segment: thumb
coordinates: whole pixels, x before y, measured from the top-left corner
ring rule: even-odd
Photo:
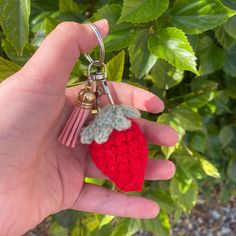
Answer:
[[[81,53],[90,51],[93,48],[98,44],[98,41],[95,34],[92,30],[90,26],[86,24],[81,24],[73,22],[63,22],[56,27],[45,39],[42,44],[33,56],[17,74],[19,76],[28,80],[34,80],[36,86],[41,82],[45,84],[52,92],[60,92],[64,90],[71,71],[74,65],[79,57]],[[103,38],[107,35],[109,28],[107,20],[100,20],[94,23],[98,28]]]

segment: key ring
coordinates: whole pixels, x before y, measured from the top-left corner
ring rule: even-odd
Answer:
[[[90,55],[89,55],[86,53],[84,53],[84,55],[89,62],[90,63],[94,62],[92,61],[97,61],[99,65],[102,65],[104,63],[105,57],[105,49],[102,36],[101,36],[100,32],[95,24],[91,23],[88,23],[88,24],[91,28],[95,34],[97,38],[100,49],[100,56],[99,60],[93,60]]]

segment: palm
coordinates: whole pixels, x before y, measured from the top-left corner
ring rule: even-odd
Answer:
[[[15,220],[24,225],[28,228],[32,227],[48,215],[61,209],[69,208],[76,199],[82,187],[84,175],[84,162],[87,151],[86,146],[79,145],[76,149],[72,149],[65,147],[57,142],[58,133],[65,119],[66,114],[70,109],[69,102],[64,102],[65,96],[61,95],[51,96],[48,94],[39,94],[35,91],[31,90],[26,91],[22,88],[14,89],[14,100],[18,102],[9,106],[5,110],[7,119],[1,121],[1,126],[8,126],[10,120],[14,120],[17,116],[17,129],[12,129],[11,134],[7,133],[8,139],[1,143],[1,153],[5,153],[0,158],[4,160],[7,182],[1,182],[1,192],[5,192],[5,196],[11,203],[11,208],[18,208],[17,214],[5,216],[11,218],[14,216]],[[4,94],[4,98],[3,102],[12,99],[12,82],[7,82],[1,86],[0,94]],[[21,217],[22,211],[26,211],[29,215],[23,218]],[[16,202],[15,196],[22,196]],[[28,216],[32,217],[32,222],[28,221]],[[25,188],[23,194],[21,187]],[[1,208],[8,207],[4,204]],[[9,144],[13,147],[9,150]],[[9,208],[5,211],[10,213]],[[3,103],[1,107],[5,107]],[[20,218],[23,222],[19,222]],[[21,110],[24,106],[24,111]],[[14,158],[14,163],[11,159]]]
[[[0,160],[2,164],[0,168],[0,206],[2,214],[0,216],[0,228],[3,235],[18,235],[33,227],[49,215],[64,209],[71,208],[84,211],[91,211],[106,214],[142,218],[154,217],[158,210],[157,206],[154,202],[138,197],[125,195],[99,186],[83,183],[84,176],[104,178],[102,174],[91,162],[87,155],[88,151],[86,146],[79,144],[74,150],[60,144],[57,140],[65,121],[73,106],[72,103],[79,88],[67,89],[65,97],[64,87],[78,53],[74,53],[76,47],[64,48],[65,42],[61,42],[62,45],[54,45],[59,37],[63,41],[63,35],[59,30],[54,32],[35,55],[22,70],[0,85],[0,108],[2,112],[0,119],[1,138],[0,145]],[[117,103],[124,103],[132,105],[140,109],[152,112],[159,112],[162,108],[162,103],[156,96],[141,89],[119,83],[111,84],[112,91]],[[173,145],[177,140],[177,134],[169,127],[140,119],[138,121],[147,138],[151,143],[163,145]],[[146,172],[146,179],[168,179],[174,174],[174,167],[171,162],[154,160],[149,162]],[[35,68],[36,62],[41,62],[43,53],[53,45],[67,58],[66,62],[61,59],[61,55],[50,53],[44,65],[50,68],[42,75],[42,67]],[[53,80],[54,72],[53,68],[60,68],[57,77],[57,81]],[[94,42],[87,45],[84,50],[88,50]],[[63,31],[68,30],[68,25],[63,27]],[[101,30],[105,36],[107,30]],[[77,33],[73,24],[74,33]],[[88,42],[79,42],[84,45]],[[68,53],[69,59],[64,55]],[[30,80],[29,76],[35,78]],[[92,33],[87,30],[87,34]],[[14,228],[10,226],[14,223]]]

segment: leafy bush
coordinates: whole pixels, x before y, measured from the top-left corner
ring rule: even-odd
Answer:
[[[59,23],[63,21],[74,21],[83,22],[87,19],[94,21],[103,18],[109,19],[110,27],[110,34],[105,40],[108,62],[108,76],[109,80],[124,81],[145,88],[155,93],[165,101],[166,107],[165,111],[160,115],[142,114],[145,118],[163,123],[167,123],[176,128],[180,135],[180,142],[174,147],[162,147],[150,146],[150,152],[151,158],[173,159],[177,168],[175,177],[170,182],[147,182],[142,195],[156,200],[161,206],[161,213],[156,219],[143,221],[67,211],[52,216],[53,223],[50,230],[52,235],[65,235],[69,232],[73,235],[131,235],[141,228],[145,228],[160,236],[169,235],[170,227],[170,218],[172,223],[184,212],[189,212],[196,202],[199,191],[209,197],[217,184],[220,198],[225,201],[233,194],[236,180],[236,148],[232,140],[236,134],[236,107],[235,103],[236,91],[236,0],[223,0],[223,4],[218,0],[123,0],[102,0],[96,1],[80,0],[76,2],[72,0],[56,0],[52,1],[42,0],[0,0],[1,43],[0,54],[0,80],[4,79],[19,69],[35,51],[47,34]],[[87,62],[82,58],[74,67],[68,86],[77,85],[78,74],[80,82],[86,78],[86,69]],[[107,183],[92,179],[85,180],[101,184]]]

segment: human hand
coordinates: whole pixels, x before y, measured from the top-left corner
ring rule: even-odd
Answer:
[[[68,208],[76,210],[136,218],[153,218],[159,213],[159,207],[155,202],[147,199],[135,196],[130,196],[95,185],[82,182],[84,177],[105,178],[92,162],[88,156],[87,146],[80,144],[73,149],[61,145],[57,139],[72,109],[79,87],[65,89],[66,84],[73,66],[81,52],[87,52],[97,44],[95,35],[88,26],[70,22],[66,22],[61,24],[48,36],[34,55],[21,70],[0,84],[0,164],[0,234],[6,236],[20,235],[34,227],[49,215]],[[163,102],[157,97],[151,93],[123,83],[113,82],[109,84],[116,103],[130,104],[138,109],[154,113],[158,113],[163,110]],[[142,119],[136,120],[150,143],[167,146],[176,144],[178,138],[177,134],[171,127]],[[149,160],[146,172],[146,179],[152,180],[169,179],[174,175],[175,169],[173,162],[165,160]],[[108,25],[106,20],[95,22],[104,38],[108,32]]]

